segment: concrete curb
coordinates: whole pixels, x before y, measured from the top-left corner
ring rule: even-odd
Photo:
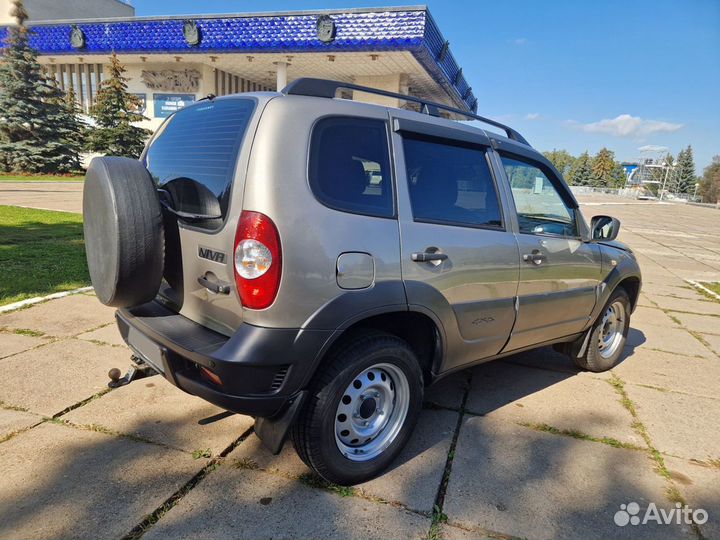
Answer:
[[[61,292],[42,297],[36,297],[17,302],[3,306],[0,306],[0,313],[4,313],[12,311],[35,304],[76,294],[92,291],[94,287],[90,286],[76,289],[74,290]]]
[[[709,289],[705,287],[696,281],[687,279],[686,282],[710,295],[718,300],[720,300],[720,295]]]

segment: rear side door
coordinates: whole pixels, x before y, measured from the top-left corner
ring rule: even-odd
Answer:
[[[596,244],[583,241],[580,228],[582,217],[575,201],[561,180],[547,164],[532,158],[530,154],[509,153],[501,151],[498,156],[509,185],[517,221],[517,239],[521,256],[518,292],[518,308],[517,319],[506,352],[581,332],[587,325],[597,297],[597,288],[601,280],[600,250]]]
[[[396,164],[401,242],[401,269],[410,309],[428,310],[444,330],[445,362],[438,370],[442,371],[497,354],[506,343],[515,320],[514,301],[518,278],[519,260],[516,239],[507,227],[502,190],[498,189],[489,158],[489,141],[483,133],[475,130],[462,130],[427,122],[394,118],[393,146]]]

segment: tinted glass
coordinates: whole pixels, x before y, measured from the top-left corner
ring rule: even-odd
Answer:
[[[354,118],[335,117],[324,119],[318,122],[314,129],[311,142],[309,175],[310,185],[317,199],[327,206],[338,210],[384,217],[393,217],[392,180],[390,170],[386,125],[384,121]]]
[[[463,225],[498,227],[502,226],[501,214],[493,178],[483,150],[445,144],[410,138],[404,138],[404,149],[411,202],[414,218],[420,220]]]
[[[569,207],[564,201],[546,173],[539,166],[501,155],[502,162],[511,187],[518,215],[520,232],[535,234],[553,234],[565,236],[577,236],[577,232],[574,209]]]
[[[163,195],[175,210],[194,214],[225,215],[229,201],[229,195],[240,145],[255,107],[255,100],[243,99],[210,101],[178,111],[163,126],[145,155],[145,163],[157,186],[164,190]],[[218,226],[218,220],[207,222],[200,222],[196,225]]]

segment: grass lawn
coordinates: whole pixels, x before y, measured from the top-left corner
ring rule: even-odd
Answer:
[[[85,179],[83,175],[29,175],[7,174],[0,174],[0,183],[5,182],[81,182]]]
[[[28,298],[79,288],[90,284],[85,255],[83,235],[82,216],[77,214],[30,209],[8,206],[0,206],[0,305],[11,303]]]

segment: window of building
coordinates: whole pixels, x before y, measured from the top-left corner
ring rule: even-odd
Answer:
[[[94,104],[100,84],[103,79],[103,69],[102,64],[50,64],[46,66],[46,70],[55,78],[60,88],[67,93],[72,90],[76,101],[85,113],[89,113],[90,109]]]
[[[494,181],[484,150],[432,141],[405,137],[403,143],[412,210],[415,220],[469,226],[498,228],[502,227],[502,218]]]
[[[500,156],[512,191],[518,216],[520,232],[532,234],[549,234],[565,236],[577,236],[577,228],[574,209],[567,205],[551,180],[549,171],[545,172],[540,165],[505,156]]]
[[[338,210],[381,217],[393,217],[394,211],[386,122],[378,120],[343,117],[331,117],[319,121],[313,130],[310,153],[309,179],[311,188],[317,199],[325,205]]]

